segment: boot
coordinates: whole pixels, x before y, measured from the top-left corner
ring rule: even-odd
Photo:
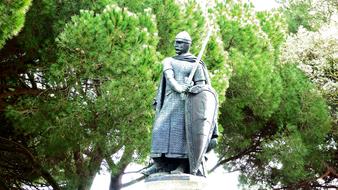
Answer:
[[[143,174],[143,175],[148,176],[155,173],[163,172],[164,169],[162,164],[157,162],[154,162],[152,165],[147,168],[146,168],[140,172]]]
[[[179,164],[177,168],[169,173],[173,174],[180,174],[184,173],[186,165],[185,167],[184,163],[180,163],[182,164]]]

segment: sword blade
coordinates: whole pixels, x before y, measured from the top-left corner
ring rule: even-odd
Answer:
[[[212,31],[212,27],[210,27],[206,37],[202,45],[202,47],[199,53],[195,63],[196,63],[191,72],[188,79],[188,83],[189,85],[192,81],[194,75],[197,69],[199,62],[200,62],[203,55],[203,53],[205,49],[211,35]]]

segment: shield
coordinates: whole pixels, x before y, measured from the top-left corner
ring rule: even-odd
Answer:
[[[207,149],[214,128],[216,124],[217,116],[217,109],[218,107],[217,96],[214,90],[208,85],[202,86],[195,86],[190,89],[186,99],[185,108],[186,135],[188,152],[189,161],[190,169],[190,173],[196,175],[200,166]]]

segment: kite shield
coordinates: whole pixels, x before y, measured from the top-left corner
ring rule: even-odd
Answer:
[[[186,135],[189,161],[190,169],[190,173],[196,175],[200,167],[202,162],[212,135],[213,130],[216,124],[217,116],[217,109],[218,107],[217,96],[214,90],[209,85],[205,85],[201,86],[197,85],[198,86],[194,86],[190,89],[186,99],[185,108]],[[203,170],[201,175],[205,175]]]

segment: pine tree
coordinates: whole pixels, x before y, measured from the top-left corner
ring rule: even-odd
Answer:
[[[106,158],[111,170],[117,170],[134,159],[143,160],[149,151],[149,138],[152,109],[151,105],[152,97],[148,95],[155,91],[154,72],[158,66],[156,49],[157,39],[153,34],[157,32],[155,23],[150,14],[136,15],[113,4],[89,11],[81,10],[78,16],[73,16],[70,22],[63,13],[60,20],[65,19],[61,31],[59,27],[51,35],[50,40],[42,38],[48,34],[42,31],[35,41],[40,41],[39,45],[35,43],[22,44],[37,52],[29,52],[31,57],[37,64],[28,71],[33,77],[25,80],[27,87],[36,90],[38,97],[24,96],[17,99],[14,105],[7,107],[6,116],[11,122],[15,129],[31,136],[27,144],[27,148],[44,170],[56,181],[55,190],[62,183],[65,189],[89,189],[95,174],[99,171],[102,160]],[[123,148],[126,159],[116,164],[111,160],[111,156]],[[51,10],[37,14],[49,14],[54,16],[52,10],[57,11],[58,3],[45,6]],[[70,3],[64,11],[74,11],[75,4]],[[31,25],[23,30],[24,34],[30,35]],[[33,183],[45,178],[37,175]],[[32,10],[34,15],[36,9],[33,4]],[[41,62],[45,64],[41,67],[37,67]],[[57,40],[52,40],[55,34]],[[41,56],[41,60],[34,57]],[[10,182],[7,187],[12,187]],[[60,21],[54,25],[60,25]]]
[[[281,11],[287,22],[288,26],[288,31],[291,33],[297,33],[299,27],[303,27],[310,31],[317,31],[323,23],[329,22],[337,13],[338,3],[334,0],[291,0],[285,1],[287,0],[281,0],[283,7]]]
[[[2,1],[0,4],[0,29],[1,27],[0,36],[0,49],[2,48],[6,41],[7,40],[18,34],[24,25],[25,19],[25,15],[31,3],[31,0],[16,0],[12,1]]]
[[[51,175],[42,162],[43,158],[39,157],[39,152],[34,148],[39,141],[39,138],[35,138],[32,134],[22,131],[21,127],[16,127],[16,121],[7,114],[6,110],[10,109],[10,105],[17,105],[21,100],[29,96],[43,96],[47,90],[44,86],[49,83],[46,81],[45,72],[50,64],[55,63],[55,52],[51,51],[55,49],[55,44],[54,39],[65,23],[70,16],[82,9],[92,5],[92,1],[85,1],[75,4],[68,1],[36,1],[30,6],[29,11],[24,15],[31,1],[5,1],[1,3],[1,24],[6,24],[1,26],[1,32],[5,32],[5,36],[1,38],[1,43],[7,39],[6,44],[0,51],[0,98],[1,142],[0,162],[5,164],[0,169],[1,188],[7,189],[16,188],[20,189],[23,183],[33,185],[37,179],[43,179],[36,182],[50,184],[54,189],[58,189],[58,184],[56,179]],[[22,29],[23,23],[25,19],[25,25]],[[8,39],[11,35],[12,39]],[[22,28],[19,34],[20,27]],[[11,28],[12,31],[7,30]]]
[[[332,130],[326,139],[326,144],[323,149],[323,154],[331,156],[325,161],[325,169],[321,176],[325,185],[329,185],[333,184],[337,177],[333,168],[337,168],[337,150],[332,145],[336,143],[338,139],[336,126],[338,122],[337,107],[337,64],[337,56],[335,56],[335,51],[338,47],[338,44],[336,39],[336,35],[338,31],[337,23],[333,21],[333,22],[323,25],[318,32],[314,32],[308,31],[304,28],[300,28],[297,33],[289,36],[284,44],[282,56],[282,62],[286,64],[291,64],[302,70],[309,80],[316,85],[317,90],[321,92],[325,98],[329,108],[332,119]],[[317,180],[309,180],[307,184],[318,184]]]
[[[165,57],[174,55],[173,41],[177,33],[183,30],[189,31],[193,39],[191,52],[197,55],[211,21],[214,30],[203,58],[210,72],[213,86],[218,92],[221,105],[219,120],[221,132],[217,152],[222,158],[216,167],[222,165],[228,169],[242,171],[241,182],[248,186],[258,185],[264,188],[318,188],[327,185],[316,181],[319,175],[329,182],[335,179],[332,170],[336,165],[332,143],[336,141],[336,130],[332,128],[331,118],[325,100],[308,78],[294,65],[300,58],[281,64],[283,46],[290,21],[278,12],[254,12],[251,4],[226,1],[208,13],[217,19],[206,18],[196,1],[183,1],[179,4],[173,0],[154,0],[134,1],[130,0],[64,1],[45,0],[41,1],[5,1],[0,3],[0,58],[0,189],[22,189],[24,185],[38,188],[42,185],[51,186],[55,189],[88,189],[103,160],[106,160],[115,182],[111,186],[118,189],[121,185],[119,180],[129,162],[143,163],[149,153],[151,128],[153,120],[152,102],[161,72],[161,60]],[[123,155],[117,159],[111,159],[118,154]]]
[[[228,170],[241,170],[240,180],[244,186],[253,186],[257,185],[263,188],[298,187],[299,183],[319,175],[325,167],[322,161],[326,160],[327,156],[320,147],[325,144],[325,140],[331,128],[330,119],[325,101],[301,71],[291,65],[280,65],[279,57],[282,43],[285,38],[284,22],[278,14],[260,13],[254,13],[251,4],[227,2],[227,4],[218,4],[218,20],[225,50],[229,51],[229,61],[233,71],[226,94],[226,100],[222,105],[219,123],[223,126],[220,145],[218,149],[221,159],[216,167],[223,164]]]

